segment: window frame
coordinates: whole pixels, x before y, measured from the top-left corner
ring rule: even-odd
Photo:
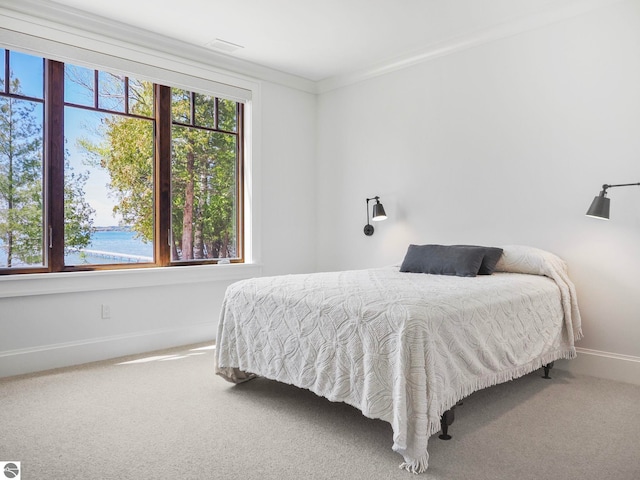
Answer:
[[[170,122],[161,124],[163,129],[168,129],[158,134],[163,138],[169,137],[169,142],[171,141],[173,126],[191,128],[228,135],[234,135],[236,139],[236,189],[235,193],[236,203],[236,246],[238,255],[232,259],[225,259],[232,263],[244,263],[244,224],[243,220],[244,204],[243,186],[244,180],[244,103],[236,102],[236,132],[219,128],[218,104],[221,97],[215,96],[215,127],[206,127],[198,125],[195,116],[197,91],[189,90],[191,111],[189,123],[181,122],[174,119],[169,114]],[[168,249],[165,256],[163,247],[160,261],[169,265],[191,265],[205,263],[218,263],[220,259],[215,261],[171,260],[171,248]],[[161,215],[166,213],[168,224],[161,224],[161,231],[167,233],[167,240],[162,242],[162,246],[171,244],[170,235],[172,226],[171,221],[171,209],[159,209]],[[167,108],[172,112],[172,101],[171,86],[161,96],[159,90],[154,97],[170,103]],[[163,188],[169,181],[169,197],[171,193],[171,177],[169,172],[167,178],[161,178],[159,185]],[[171,169],[171,158],[169,157],[167,166],[169,171]],[[158,102],[156,109],[166,107]],[[160,195],[164,194],[161,190]]]
[[[237,257],[229,261],[233,264],[246,264],[248,259],[247,253],[251,251],[251,246],[247,244],[248,236],[246,230],[250,217],[246,204],[248,183],[245,177],[247,164],[246,149],[247,136],[246,127],[246,102],[186,85],[165,86],[172,81],[160,83],[156,79],[148,80],[154,83],[155,97],[154,119],[156,132],[154,140],[154,262],[75,265],[64,265],[64,198],[56,199],[53,192],[64,191],[64,109],[66,104],[64,97],[64,62],[46,56],[44,60],[44,141],[43,176],[44,240],[43,248],[44,266],[0,268],[0,276],[9,276],[25,274],[122,270],[160,267],[217,265],[220,259],[203,259],[183,261],[172,261],[169,245],[171,190],[171,88],[186,88],[190,91],[226,99],[237,102],[237,132],[219,131],[223,133],[236,135],[236,195]],[[97,71],[109,71],[113,69],[90,66]],[[127,78],[137,74],[117,73]],[[11,47],[4,47],[9,51],[22,51]],[[97,108],[94,110],[115,113],[108,110]],[[71,60],[66,63],[82,65]],[[37,52],[29,54],[41,56]]]

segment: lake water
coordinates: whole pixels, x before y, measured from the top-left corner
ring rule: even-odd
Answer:
[[[131,263],[149,262],[153,260],[153,245],[150,243],[145,243],[140,239],[135,238],[135,232],[123,230],[113,230],[111,231],[97,231],[93,233],[90,245],[83,249],[83,253],[70,253],[65,256],[65,263],[69,265],[92,264]]]

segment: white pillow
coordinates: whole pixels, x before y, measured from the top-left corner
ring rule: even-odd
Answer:
[[[552,276],[551,272],[556,271],[567,272],[567,264],[557,256],[547,251],[533,247],[521,245],[508,245],[503,247],[503,253],[496,265],[495,272],[519,273]]]

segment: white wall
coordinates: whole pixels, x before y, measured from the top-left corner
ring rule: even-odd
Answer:
[[[205,341],[215,337],[216,317],[224,290],[224,284],[207,282],[202,284],[174,285],[6,298],[0,299],[0,376],[16,374],[103,359],[187,343]],[[110,305],[111,319],[101,319],[101,304]]]
[[[318,102],[318,192],[323,192],[318,211],[318,267],[322,270],[368,267],[400,262],[409,243],[473,243],[490,245],[527,244],[552,251],[566,260],[578,289],[585,336],[580,347],[640,360],[640,187],[610,189],[611,219],[608,223],[583,216],[603,183],[640,182],[640,2],[628,1],[521,34],[482,45],[322,94]],[[390,219],[377,225],[372,238],[361,233],[365,222],[365,198],[379,194]]]
[[[261,217],[263,236],[261,244],[263,271],[264,275],[310,272],[316,269],[316,184],[315,180],[316,110],[316,96],[279,85],[265,82],[263,88],[262,150],[265,157],[261,170],[262,199],[261,204]]]

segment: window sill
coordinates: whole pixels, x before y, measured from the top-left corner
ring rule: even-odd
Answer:
[[[73,272],[15,275],[0,276],[0,298],[42,295],[104,290],[147,287],[208,282],[221,282],[236,281],[261,275],[262,269],[261,265],[255,264],[233,264],[229,265],[203,265],[176,267],[94,271],[88,272]]]

